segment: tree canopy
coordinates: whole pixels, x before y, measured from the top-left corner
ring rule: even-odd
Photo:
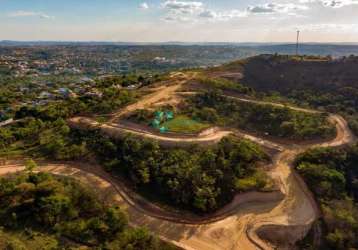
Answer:
[[[108,138],[97,132],[82,132],[82,137],[91,152],[96,154],[100,162],[104,164],[107,170],[119,173],[131,182],[132,186],[145,195],[152,194],[152,198],[199,213],[206,213],[214,211],[230,201],[236,192],[263,189],[270,185],[269,178],[258,168],[257,163],[269,159],[259,146],[247,140],[242,140],[232,137],[224,138],[218,145],[205,148],[195,146],[185,149],[169,149],[159,146],[155,141],[145,140],[130,136],[120,140],[115,140]]]
[[[316,196],[323,212],[324,228],[324,243],[321,249],[356,249],[358,246],[358,208],[357,204],[358,200],[358,170],[357,166],[358,158],[358,145],[343,149],[336,149],[318,148],[310,150],[299,156],[296,161],[296,168],[303,177]]]
[[[129,227],[127,217],[118,207],[108,205],[99,200],[96,195],[85,186],[70,178],[54,176],[46,173],[37,173],[27,172],[21,174],[13,175],[0,179],[0,225],[3,229],[0,233],[0,246],[4,246],[4,249],[49,249],[74,249],[73,247],[85,246],[91,249],[115,250],[120,249],[135,249],[139,250],[148,249],[176,249],[159,240],[143,228],[134,229]],[[19,231],[26,232],[26,237],[16,233]],[[27,245],[28,241],[32,244]]]

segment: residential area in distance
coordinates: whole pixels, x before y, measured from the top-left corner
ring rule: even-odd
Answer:
[[[124,75],[128,78],[120,88],[124,88],[128,90],[137,88],[161,74],[175,70],[190,68],[204,68],[259,54],[274,53],[295,54],[295,44],[289,44],[196,44],[158,44],[150,45],[102,43],[20,42],[2,41],[0,45],[0,84],[13,83],[11,90],[12,98],[19,96],[31,96],[31,98],[22,98],[12,104],[18,107],[26,105],[40,106],[48,104],[49,102],[78,96],[93,97],[101,98],[103,94],[94,84],[95,79],[105,78],[114,75]],[[328,55],[338,58],[347,57],[358,52],[358,45],[350,44],[346,45],[330,44],[301,44],[300,49],[301,54],[306,54],[323,56]],[[0,103],[0,121],[4,121],[9,117],[14,106],[8,107]],[[6,93],[3,93],[2,98],[6,98]]]

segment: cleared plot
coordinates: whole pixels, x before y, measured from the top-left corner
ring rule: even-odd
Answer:
[[[210,125],[196,121],[188,117],[189,116],[180,115],[173,119],[162,124],[163,127],[167,128],[170,132],[181,133],[196,133],[210,127]]]

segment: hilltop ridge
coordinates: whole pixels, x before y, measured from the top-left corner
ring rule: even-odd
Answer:
[[[282,93],[286,93],[294,89],[321,89],[326,88],[331,90],[342,87],[358,87],[358,76],[356,73],[358,66],[358,57],[353,56],[334,59],[328,56],[324,57],[320,56],[301,56],[273,55],[265,54],[233,62],[210,70],[216,73],[232,80],[238,80],[245,85],[252,87],[258,90],[267,91],[277,91]],[[241,73],[243,77],[229,77],[234,73]]]

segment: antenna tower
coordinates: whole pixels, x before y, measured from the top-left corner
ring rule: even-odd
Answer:
[[[297,33],[296,48],[296,55],[298,55],[299,45],[300,32],[298,29]]]

